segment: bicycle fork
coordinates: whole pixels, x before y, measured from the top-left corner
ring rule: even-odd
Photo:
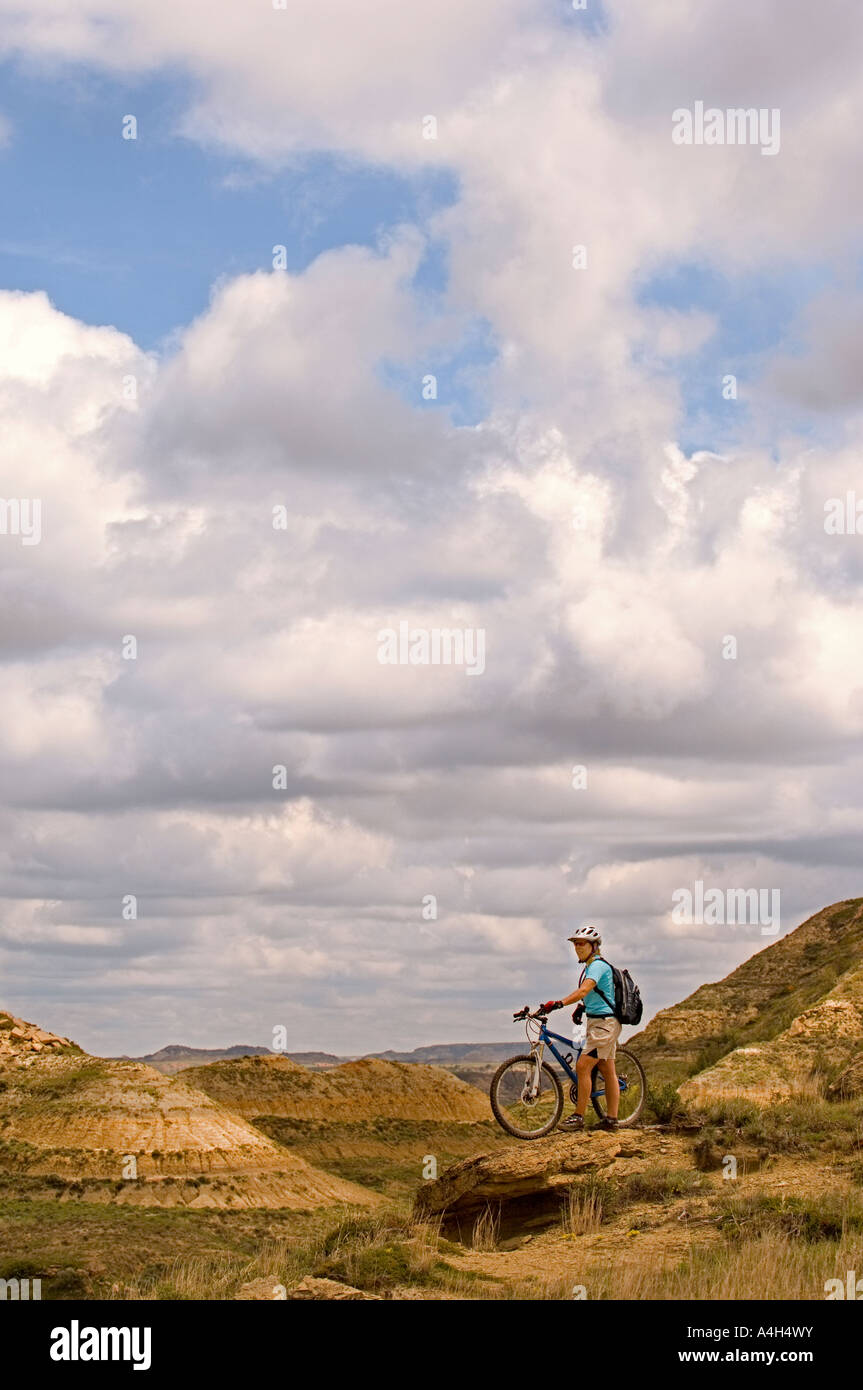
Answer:
[[[521,1101],[525,1104],[531,1104],[535,1102],[539,1094],[541,1083],[541,1070],[543,1046],[542,1042],[533,1046],[531,1050],[534,1065],[533,1070],[533,1080],[527,1079],[521,1094]]]

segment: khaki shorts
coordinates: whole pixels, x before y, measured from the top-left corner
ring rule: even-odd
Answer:
[[[616,1056],[616,1046],[621,1030],[621,1025],[617,1019],[612,1016],[594,1016],[586,1015],[586,1035],[585,1050],[586,1054],[596,1053],[597,1059],[601,1060],[612,1059]]]

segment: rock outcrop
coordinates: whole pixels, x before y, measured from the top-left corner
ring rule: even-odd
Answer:
[[[491,1203],[509,1203],[528,1196],[559,1195],[585,1174],[598,1171],[613,1163],[622,1154],[637,1155],[641,1149],[637,1134],[596,1132],[578,1135],[553,1135],[454,1164],[436,1179],[425,1182],[418,1190],[415,1206],[417,1216],[452,1215],[474,1212]]]
[[[308,1276],[286,1293],[289,1300],[365,1301],[382,1301],[381,1296],[361,1290],[336,1280]]]
[[[42,1053],[60,1054],[66,1052],[80,1053],[80,1049],[67,1038],[48,1031],[8,1013],[0,1011],[0,1067],[12,1062],[21,1062],[38,1057]]]

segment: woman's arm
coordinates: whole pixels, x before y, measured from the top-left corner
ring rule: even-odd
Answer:
[[[595,981],[591,978],[587,978],[581,987],[561,1000],[563,1006],[578,1002],[584,999],[595,986]]]

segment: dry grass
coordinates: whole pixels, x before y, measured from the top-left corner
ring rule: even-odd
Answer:
[[[457,1248],[441,1237],[438,1219],[419,1222],[393,1210],[372,1216],[346,1214],[342,1220],[326,1234],[301,1244],[283,1240],[266,1242],[252,1259],[220,1254],[178,1258],[169,1269],[150,1279],[144,1278],[113,1291],[115,1298],[153,1300],[231,1300],[244,1284],[264,1280],[272,1283],[274,1291],[281,1285],[288,1291],[307,1275],[335,1280],[384,1297],[471,1299],[482,1295],[477,1291],[494,1286],[497,1281],[451,1266],[445,1256]],[[491,1208],[478,1219],[480,1249],[495,1249],[500,1215]]]
[[[413,1297],[450,1300],[573,1300],[575,1284],[583,1285],[587,1299],[652,1301],[777,1300],[813,1301],[826,1298],[825,1283],[863,1268],[863,1234],[847,1231],[838,1239],[807,1240],[773,1228],[704,1243],[693,1233],[689,1248],[670,1263],[650,1245],[621,1244],[614,1254],[585,1251],[584,1263],[575,1277],[555,1272],[553,1251],[549,1249],[548,1272],[520,1280],[458,1268],[446,1259],[456,1249],[440,1236],[439,1224],[377,1218],[347,1219],[326,1236],[299,1246],[283,1240],[267,1242],[251,1260],[222,1254],[180,1258],[156,1281],[141,1280],[116,1291],[113,1297],[133,1299],[232,1299],[243,1283],[265,1279],[289,1289],[307,1274],[333,1278],[390,1298]],[[572,1191],[563,1219],[571,1236],[589,1236],[597,1231],[602,1219],[601,1197],[592,1190]],[[478,1218],[473,1249],[495,1250],[498,1220],[490,1208]]]
[[[825,1281],[836,1278],[845,1280],[847,1271],[863,1269],[863,1241],[859,1237],[812,1246],[773,1232],[751,1241],[705,1247],[693,1244],[688,1255],[671,1268],[662,1268],[649,1252],[641,1259],[634,1250],[626,1260],[587,1261],[577,1277],[589,1300],[677,1301],[686,1300],[775,1300],[816,1301],[826,1298]],[[546,1279],[490,1291],[485,1297],[500,1298],[557,1300],[574,1298],[573,1281],[549,1275]]]
[[[571,1235],[589,1234],[598,1230],[602,1221],[603,1211],[601,1195],[593,1188],[574,1187],[568,1192],[562,1215],[562,1223],[565,1232]]]
[[[472,1229],[471,1244],[473,1249],[484,1251],[496,1250],[499,1237],[501,1217],[500,1205],[487,1204],[476,1218]]]

